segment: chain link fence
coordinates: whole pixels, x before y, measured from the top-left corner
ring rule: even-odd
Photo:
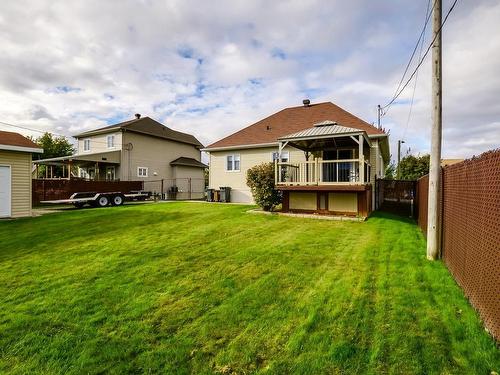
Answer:
[[[157,199],[168,200],[200,200],[205,199],[206,195],[205,179],[201,178],[177,178],[175,179],[163,179],[147,181],[144,181],[144,191],[150,191]]]
[[[500,341],[500,148],[465,161],[445,167],[442,171],[442,195],[441,199],[442,219],[442,256],[446,265],[473,305],[479,312],[487,328],[496,339]],[[418,196],[418,224],[425,235],[427,230],[428,177],[423,177],[418,182],[417,192]]]

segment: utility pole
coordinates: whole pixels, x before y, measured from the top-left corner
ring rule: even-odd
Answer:
[[[432,116],[431,147],[429,181],[428,210],[427,243],[427,259],[434,260],[438,258],[440,254],[440,225],[441,221],[440,200],[441,156],[442,130],[442,38],[441,32],[442,16],[442,0],[436,0],[433,12],[433,34],[434,42],[432,48]]]
[[[378,119],[378,129],[381,129],[381,110],[382,112],[381,108],[380,103],[377,107]]]
[[[400,178],[400,169],[401,151],[401,144],[406,142],[403,140],[398,140],[398,159],[397,170],[397,174],[396,179],[399,180]]]

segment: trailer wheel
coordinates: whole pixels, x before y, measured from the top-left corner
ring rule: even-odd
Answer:
[[[120,206],[123,205],[124,201],[124,196],[120,194],[112,197],[112,205],[116,206]]]
[[[107,196],[100,196],[97,201],[97,206],[100,207],[104,207],[108,205],[109,204],[109,200]]]

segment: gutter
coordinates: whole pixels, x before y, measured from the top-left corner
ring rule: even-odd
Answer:
[[[270,147],[279,146],[279,142],[272,142],[272,143],[250,144],[243,145],[239,145],[220,147],[212,147],[203,148],[200,150],[206,152],[219,151],[231,150],[246,149],[259,148],[266,147]]]
[[[0,144],[0,150],[12,151],[16,151],[34,153],[43,153],[43,149],[39,148],[29,147],[22,146],[6,145]]]

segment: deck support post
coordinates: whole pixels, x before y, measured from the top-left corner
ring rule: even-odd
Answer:
[[[366,183],[365,182],[364,169],[364,153],[363,149],[364,141],[363,136],[361,133],[359,136],[359,141],[358,145],[359,149],[359,182],[362,184]]]
[[[320,180],[319,176],[320,178],[319,172],[320,174],[319,165],[319,159],[317,158],[315,158],[315,181],[316,185],[319,185]]]

